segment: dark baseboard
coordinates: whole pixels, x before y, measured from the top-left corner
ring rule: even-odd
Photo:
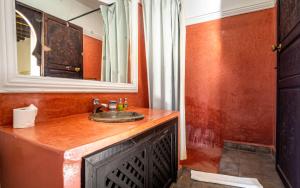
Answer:
[[[231,149],[244,151],[248,152],[252,152],[266,154],[272,154],[274,157],[274,149],[272,147],[268,146],[259,145],[248,143],[242,143],[238,142],[230,141],[225,140],[224,143],[224,149]]]

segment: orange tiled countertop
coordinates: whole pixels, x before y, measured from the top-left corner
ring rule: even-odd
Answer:
[[[8,163],[13,163],[13,159],[17,156],[9,156],[14,152],[19,156],[18,160],[22,160],[20,154],[20,150],[12,151],[10,144],[19,144],[21,148],[23,143],[25,145],[22,150],[27,147],[30,148],[28,152],[32,152],[32,147],[36,149],[35,155],[39,155],[38,151],[42,152],[40,156],[48,159],[44,162],[50,164],[47,153],[51,155],[55,155],[54,160],[61,164],[62,177],[57,177],[51,181],[64,181],[56,185],[50,183],[50,186],[69,188],[80,187],[81,161],[82,157],[116,143],[130,138],[169,120],[176,118],[179,114],[177,112],[139,108],[132,108],[128,110],[144,114],[145,118],[139,121],[124,123],[105,123],[95,122],[88,119],[89,114],[80,114],[61,118],[53,119],[47,122],[37,123],[35,127],[24,129],[13,129],[12,126],[6,127],[0,127],[0,145],[2,152],[8,152],[2,154],[1,167],[5,167],[0,180],[7,179],[14,179],[18,178],[17,174],[11,177],[10,171],[12,167],[5,172],[5,168]],[[28,186],[34,187],[43,186],[43,182],[39,183],[35,182],[38,186],[33,185],[27,180],[23,180],[28,182]],[[6,158],[10,158],[10,162],[4,161]],[[26,187],[27,184],[23,182],[22,187]],[[24,156],[24,160],[28,160],[28,156]],[[17,185],[6,186],[9,187],[16,187]],[[30,163],[35,161],[24,161]],[[37,157],[37,161],[42,159]],[[60,168],[60,165],[53,163],[56,165]],[[54,171],[59,169],[52,169]],[[42,181],[43,179],[37,180]]]

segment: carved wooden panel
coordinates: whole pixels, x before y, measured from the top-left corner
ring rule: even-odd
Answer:
[[[67,78],[73,78],[82,79],[83,75],[83,58],[82,54],[83,48],[83,29],[75,25],[59,19],[55,17],[45,14],[45,47],[45,55],[44,76],[58,77]]]
[[[282,40],[287,36],[300,20],[300,13],[299,9],[300,5],[300,2],[296,0],[281,0],[279,1],[280,5],[279,10],[280,14],[279,21],[280,22],[279,27],[280,31],[279,36],[280,36],[280,40]]]
[[[293,76],[298,75],[300,74],[300,51],[300,39],[298,39],[294,42],[280,54],[279,58],[279,65],[280,69],[279,76],[280,80],[289,77]]]
[[[281,90],[279,94],[279,101],[278,108],[279,106],[278,121],[278,127],[279,132],[277,134],[279,141],[277,149],[278,154],[277,157],[278,164],[281,170],[287,178],[290,185],[295,188],[300,186],[299,182],[300,176],[300,158],[299,154],[300,136],[300,89],[287,89],[285,90]]]
[[[286,187],[296,188],[300,187],[300,129],[300,52],[300,27],[299,23],[300,17],[300,1],[292,0],[280,0],[278,8],[279,12],[278,17],[279,25],[278,29],[279,41],[282,45],[282,49],[278,53],[278,69],[277,76],[278,74],[277,82],[278,80],[277,89],[277,118],[276,141],[276,163],[278,171]]]

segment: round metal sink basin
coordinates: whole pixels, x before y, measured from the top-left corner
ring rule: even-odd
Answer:
[[[144,116],[145,115],[134,112],[124,112],[126,111],[117,112],[113,111],[115,112],[100,112],[95,114],[91,114],[89,118],[94,121],[100,122],[111,123],[116,123],[131,122],[140,120],[144,119]]]

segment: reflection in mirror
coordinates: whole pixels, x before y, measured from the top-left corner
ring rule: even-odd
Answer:
[[[18,0],[16,3],[16,25],[18,62],[17,65],[19,75],[67,78],[75,79],[94,80],[117,83],[131,83],[130,64],[130,24],[131,17],[130,4],[130,0],[115,0],[110,5],[97,0],[48,0],[44,1],[28,0]]]
[[[18,11],[16,11],[16,19],[17,41],[17,55],[18,63],[17,63],[19,74],[24,75],[39,76],[40,74],[40,57],[39,52],[36,51],[37,45],[37,36],[35,30],[32,25],[30,21],[24,15]],[[37,61],[37,57],[39,58],[39,62]]]

